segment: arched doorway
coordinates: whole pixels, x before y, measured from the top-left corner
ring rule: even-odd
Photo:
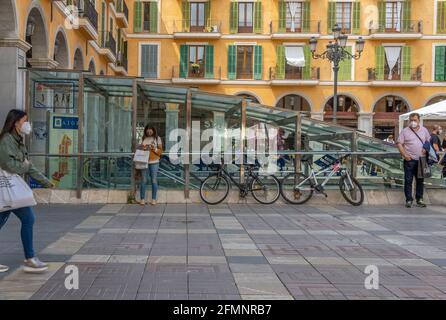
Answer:
[[[358,128],[358,118],[359,106],[357,102],[353,98],[346,95],[338,95],[337,109],[336,118],[338,124],[356,129]],[[326,103],[324,107],[324,121],[331,122],[333,121],[333,104],[334,100],[332,96]]]
[[[89,64],[88,71],[94,75],[96,74],[96,69],[95,64],[93,59],[92,58]]]
[[[32,47],[27,53],[27,66],[31,67],[35,59],[48,59],[48,43],[47,32],[46,32],[44,19],[39,9],[34,7],[30,12],[26,21],[25,35],[25,39]]]
[[[446,95],[439,95],[437,96],[436,96],[430,99],[426,104],[426,106],[446,100]]]
[[[101,70],[100,73],[101,77],[103,75],[105,75],[105,74],[104,70]]]
[[[390,134],[396,137],[397,133],[399,115],[410,111],[409,105],[404,98],[394,95],[388,95],[379,99],[375,104],[373,110],[374,113],[373,118],[373,136],[379,139],[385,140]]]
[[[237,94],[237,96],[242,97],[248,100],[253,103],[259,104],[260,103],[259,101],[254,95],[245,93],[239,93],[241,94]]]
[[[83,55],[81,49],[77,48],[74,55],[73,65],[73,69],[78,71],[82,71],[84,70]]]
[[[302,111],[308,113],[308,115],[310,115],[311,109],[311,107],[308,101],[303,96],[295,94],[290,94],[283,97],[276,103],[275,107],[285,109],[290,109],[296,111]]]
[[[17,38],[18,36],[17,27],[16,16],[14,8],[15,4],[15,0],[4,0],[0,2],[0,12],[2,13],[0,16],[0,39],[9,38]]]
[[[61,69],[68,69],[69,65],[69,55],[68,51],[67,40],[64,33],[61,31],[59,31],[56,36],[54,46],[54,51],[53,58],[57,63],[58,61],[58,68]]]

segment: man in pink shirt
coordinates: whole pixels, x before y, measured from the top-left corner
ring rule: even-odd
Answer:
[[[416,190],[415,195],[417,206],[422,207],[427,207],[423,200],[424,186],[424,178],[417,178],[418,165],[418,161],[421,156],[425,156],[425,152],[423,147],[423,143],[430,140],[430,135],[428,130],[424,127],[420,125],[420,115],[417,113],[412,113],[409,118],[409,126],[403,129],[400,134],[397,143],[400,152],[404,160],[404,174],[405,176],[404,189],[406,201],[406,207],[411,208],[413,201],[412,186],[414,177],[416,180]]]

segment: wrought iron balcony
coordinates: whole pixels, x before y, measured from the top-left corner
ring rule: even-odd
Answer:
[[[220,81],[221,77],[221,67],[214,66],[211,70],[206,70],[205,63],[201,64],[190,64],[187,66],[187,70],[181,71],[181,66],[172,66],[172,78],[174,83],[186,82],[215,83]]]
[[[106,49],[110,50],[114,57],[116,58],[116,41],[113,36],[112,32],[108,31],[101,31],[100,34],[100,46],[102,49]]]
[[[207,20],[201,25],[195,25],[189,20],[175,20],[173,23],[174,36],[179,37],[194,37],[213,38],[217,38],[221,36],[221,21],[217,20]]]
[[[288,82],[289,81],[316,81],[320,80],[320,67],[311,67],[309,71],[310,72],[306,71],[304,67],[298,67],[282,70],[280,70],[276,67],[270,67],[270,80],[278,82],[276,80]]]
[[[318,20],[296,21],[293,25],[290,20],[274,20],[270,22],[270,34],[277,34],[298,35],[301,34],[320,34],[321,26],[321,22]]]
[[[83,18],[88,20],[97,32],[98,28],[98,14],[95,8],[94,2],[90,0],[65,0],[62,2],[64,2],[66,6],[76,6],[78,9],[79,18]]]
[[[368,81],[382,81],[386,82],[393,81],[414,81],[418,82],[422,81],[422,64],[414,68],[404,68],[396,69],[391,72],[387,69],[382,70],[378,70],[375,68],[367,68],[368,74]]]
[[[422,34],[423,30],[423,24],[421,20],[405,20],[401,19],[400,21],[386,21],[385,23],[373,25],[375,24],[372,21],[369,30],[369,34],[373,35],[376,34]]]

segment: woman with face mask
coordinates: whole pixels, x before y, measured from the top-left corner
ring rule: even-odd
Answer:
[[[28,154],[24,142],[24,136],[30,134],[32,130],[27,115],[24,111],[12,109],[8,114],[3,128],[0,134],[0,168],[9,173],[14,174],[23,175],[27,174],[46,187],[55,187],[28,159]],[[26,207],[3,212],[0,212],[0,229],[5,225],[11,213],[15,214],[21,222],[21,238],[25,254],[24,269],[25,272],[43,272],[48,269],[48,265],[37,258],[34,251],[33,244],[33,226],[35,219],[34,213],[30,207]],[[0,265],[0,272],[4,272],[8,271],[8,267]]]

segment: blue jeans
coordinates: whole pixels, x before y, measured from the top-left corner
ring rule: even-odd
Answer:
[[[34,257],[33,238],[33,227],[35,220],[35,215],[30,207],[23,207],[25,208],[14,209],[9,211],[1,212],[0,215],[0,230],[4,226],[8,219],[11,213],[13,213],[18,217],[21,222],[21,239],[24,250],[26,260]]]
[[[424,179],[417,178],[418,164],[418,160],[409,160],[411,161],[404,160],[404,190],[406,201],[413,201],[412,188],[413,180],[415,177],[416,183],[416,192],[415,197],[417,201],[423,198],[424,188]]]
[[[157,198],[158,185],[157,174],[158,176],[159,163],[153,163],[155,164],[150,164],[148,165],[148,169],[142,170],[141,171],[140,197],[141,201],[145,199],[147,181],[150,175],[151,180],[152,192],[152,200],[156,200]]]

